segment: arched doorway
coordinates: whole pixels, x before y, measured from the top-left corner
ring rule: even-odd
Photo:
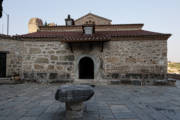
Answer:
[[[94,63],[92,59],[88,57],[86,57],[82,58],[79,62],[79,79],[94,79]]]

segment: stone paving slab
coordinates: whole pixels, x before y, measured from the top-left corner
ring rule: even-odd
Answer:
[[[180,82],[178,80],[176,87],[160,86],[142,86],[122,85],[95,86],[95,94],[93,98],[85,103],[87,105],[87,109],[84,113],[83,120],[180,120]],[[56,90],[60,85],[56,84],[39,84],[25,83],[27,84],[5,85],[0,85],[0,120],[65,120],[65,104],[55,101],[54,97]]]

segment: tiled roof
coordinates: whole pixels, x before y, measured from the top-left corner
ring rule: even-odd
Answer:
[[[110,35],[106,34],[103,32],[97,32],[92,35],[86,35],[81,32],[76,32],[76,34],[72,34],[63,36],[63,41],[65,42],[67,42],[70,41],[68,42],[79,41],[79,42],[82,41],[80,42],[87,41],[85,42],[90,41],[106,41],[110,40]]]
[[[165,36],[170,36],[170,34],[165,34],[153,32],[142,30],[133,30],[131,31],[98,31],[96,32],[92,35],[86,35],[82,33],[84,32],[37,32],[23,35],[17,36],[15,37],[28,38],[61,38],[62,41],[100,41],[100,40],[104,41],[109,40],[113,37],[134,37],[151,36],[160,36],[158,37]]]
[[[155,32],[148,31],[144,30],[134,30],[130,31],[105,31],[105,33],[111,35],[111,37],[130,37],[145,36],[160,36],[169,35],[171,34],[166,34]]]
[[[103,32],[97,32],[92,35],[86,35],[81,32],[36,32],[34,33],[27,34],[19,36],[16,37],[27,38],[61,38],[62,41],[73,41],[71,40],[75,41],[73,40],[78,41],[101,41],[101,40],[103,41],[110,40],[110,36]]]

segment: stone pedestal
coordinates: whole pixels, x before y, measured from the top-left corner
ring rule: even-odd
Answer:
[[[76,103],[66,103],[66,120],[79,120],[83,117],[83,113],[84,107],[83,102],[80,102]]]
[[[84,107],[83,102],[88,100],[94,95],[94,91],[92,87],[88,85],[64,85],[60,87],[57,91],[55,95],[55,99],[61,102],[65,102],[66,106],[66,120],[81,120],[83,117],[83,112],[85,108],[85,105]]]

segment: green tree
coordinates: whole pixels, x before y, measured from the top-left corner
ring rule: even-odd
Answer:
[[[2,16],[3,7],[2,6],[3,0],[0,0],[0,19]]]

